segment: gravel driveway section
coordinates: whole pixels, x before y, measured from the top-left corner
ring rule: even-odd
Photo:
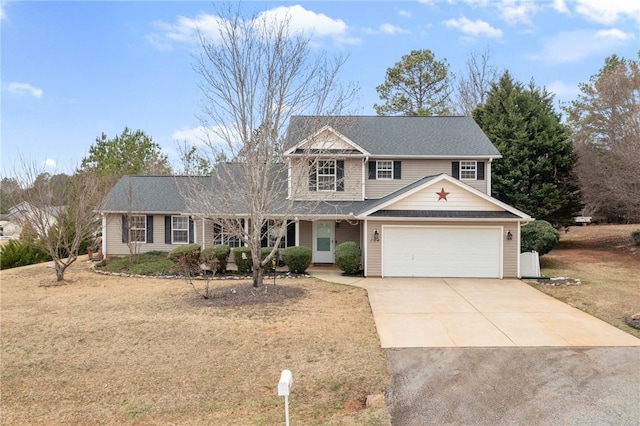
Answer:
[[[388,366],[392,380],[387,392],[386,401],[394,426],[429,425],[640,425],[640,347],[596,348],[512,348],[423,348],[387,349]]]

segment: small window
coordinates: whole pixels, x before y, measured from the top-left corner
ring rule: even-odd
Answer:
[[[336,191],[336,160],[319,160],[317,170],[317,191]]]
[[[231,248],[235,248],[243,246],[241,239],[234,235],[230,229],[218,224],[214,224],[214,241],[213,239],[215,245],[223,244],[227,245]],[[242,219],[239,226],[244,226],[244,219]]]
[[[189,218],[185,216],[172,216],[172,243],[178,244],[183,243],[185,244],[189,242]]]
[[[477,180],[477,161],[460,161],[460,180]]]
[[[130,223],[129,242],[146,242],[146,215],[135,215],[130,217]]]
[[[379,180],[393,180],[393,165],[394,167],[393,161],[376,161],[376,178]]]
[[[268,247],[274,247],[276,242],[278,233],[282,230],[281,228],[283,225],[282,221],[277,221],[269,220],[268,225]],[[287,248],[287,234],[286,229],[283,235],[277,248]]]

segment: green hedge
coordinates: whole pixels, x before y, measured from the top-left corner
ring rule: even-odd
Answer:
[[[252,260],[251,251],[249,247],[238,247],[233,249],[234,254],[234,258],[237,268],[238,272],[244,274],[252,272]]]
[[[207,248],[201,251],[201,262],[210,267],[211,267],[215,264],[217,273],[224,273],[227,271],[228,259],[230,255],[231,250],[228,245],[218,245],[211,247]]]
[[[631,236],[635,243],[635,245],[640,246],[640,230],[639,230],[631,233]]]
[[[309,247],[296,246],[286,248],[284,255],[284,261],[288,268],[291,273],[301,274],[305,272],[308,267],[310,266],[312,258],[312,251]]]
[[[541,256],[549,252],[556,247],[560,239],[560,234],[549,222],[542,220],[536,220],[529,223],[521,228],[521,252],[525,252],[536,251]]]
[[[37,248],[31,245],[26,245],[17,240],[11,240],[0,247],[0,269],[6,269],[40,263],[52,260],[52,258],[42,249]]]
[[[168,258],[172,261],[176,271],[185,275],[192,275],[201,273],[200,262],[201,247],[196,244],[186,244],[188,245],[183,245],[176,248],[169,253]]]
[[[354,274],[360,271],[359,270],[361,259],[361,251],[360,247],[356,242],[348,241],[338,245],[335,250],[335,260],[338,267],[347,274]]]

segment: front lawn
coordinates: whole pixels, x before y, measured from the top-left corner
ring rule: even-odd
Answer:
[[[44,265],[34,265],[2,272],[2,332],[2,424],[98,424],[115,425],[168,424],[193,425],[268,425],[284,423],[284,399],[277,396],[277,383],[282,369],[291,369],[294,378],[290,402],[291,424],[388,424],[387,410],[363,408],[366,395],[383,393],[388,380],[385,358],[378,339],[365,290],[303,278],[276,281],[277,288],[287,288],[295,297],[276,299],[265,298],[265,303],[234,306],[214,306],[201,302],[184,280],[100,275],[87,270],[87,264],[82,258],[65,274],[67,285],[44,287],[39,283],[51,281],[52,270]],[[246,284],[242,280],[215,280],[210,284],[217,289]],[[269,292],[275,289],[271,284],[254,291]]]
[[[562,286],[534,285],[540,290],[555,297],[564,302],[599,318],[635,336],[640,338],[640,330],[628,326],[624,321],[625,317],[640,312],[640,248],[634,245],[631,236],[632,231],[640,229],[640,225],[593,225],[585,226],[571,227],[568,232],[562,234],[559,246],[541,258],[542,276],[562,276],[581,279],[582,286]]]

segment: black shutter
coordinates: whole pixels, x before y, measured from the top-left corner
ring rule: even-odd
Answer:
[[[483,162],[477,162],[477,180],[484,180],[485,178],[485,163]]]
[[[122,215],[122,243],[128,243],[129,241],[129,237],[128,220],[126,215]]]
[[[375,180],[376,178],[376,165],[377,165],[376,161],[369,161],[369,179],[371,179]]]
[[[317,177],[316,166],[313,161],[309,161],[309,191],[316,191],[317,187]]]
[[[146,218],[146,242],[149,243],[153,243],[153,218],[155,218],[151,215],[147,215]]]
[[[213,225],[213,243],[214,245],[218,245],[225,244],[225,243],[222,238],[222,225],[214,222]]]
[[[452,177],[459,179],[459,162],[452,162]]]
[[[171,244],[172,240],[171,235],[172,221],[171,216],[165,216],[165,244]]]
[[[338,191],[344,191],[344,160],[337,160],[336,162],[337,168],[336,166],[337,190]]]
[[[261,238],[261,247],[268,247],[268,226],[266,222],[262,227],[261,232],[262,237]]]
[[[188,239],[190,244],[193,244],[194,242],[194,222],[190,216],[189,218],[188,227],[189,237]]]
[[[296,236],[295,229],[295,221],[288,221],[287,228],[287,234],[286,238],[287,238],[286,246],[289,247],[295,246],[295,240]]]
[[[394,161],[393,164],[393,179],[401,179],[401,161]]]

